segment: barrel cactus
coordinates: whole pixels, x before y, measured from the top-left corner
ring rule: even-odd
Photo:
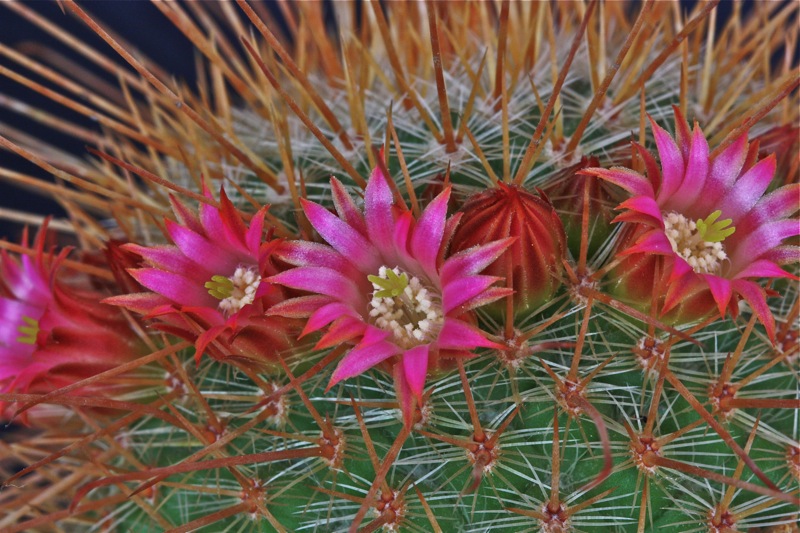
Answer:
[[[101,52],[58,30],[59,10],[15,1],[3,5],[79,51],[88,65],[113,73],[118,87],[96,86],[79,71],[63,72],[4,46],[3,75],[71,109],[68,119],[16,104],[15,110],[88,142],[89,157],[70,155],[19,130],[0,136],[4,148],[41,168],[42,177],[4,169],[1,177],[57,199],[69,216],[51,221],[8,208],[2,215],[33,225],[22,240],[0,242],[0,415],[6,425],[0,435],[0,527],[1,531],[710,531],[797,531],[800,501],[798,297],[798,7],[797,3],[559,2],[302,2],[267,5],[243,1],[206,4],[154,3],[198,49],[199,85],[177,83],[92,16],[90,3],[60,2],[65,14],[82,19],[105,43]],[[100,126],[86,129],[73,111]]]

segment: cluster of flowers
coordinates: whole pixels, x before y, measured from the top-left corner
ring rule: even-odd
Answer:
[[[474,309],[491,303],[497,310],[508,297],[517,311],[535,308],[559,290],[566,245],[561,223],[548,199],[506,184],[473,197],[459,212],[448,218],[449,185],[416,218],[380,166],[371,172],[361,209],[337,179],[330,180],[335,214],[317,203],[303,200],[303,213],[325,243],[274,238],[265,228],[266,207],[246,222],[222,190],[218,203],[208,190],[197,214],[173,198],[176,221],[166,220],[166,234],[173,244],[149,247],[126,243],[114,255],[131,277],[124,285],[142,287],[141,292],[101,299],[99,293],[63,283],[59,273],[66,251],[56,257],[44,251],[44,231],[39,234],[31,257],[15,259],[4,253],[0,265],[0,311],[4,318],[0,334],[0,385],[2,392],[47,392],[137,357],[137,344],[119,308],[137,312],[159,329],[194,342],[198,360],[204,353],[220,361],[231,357],[269,362],[307,335],[318,334],[315,350],[348,345],[331,378],[328,388],[377,366],[392,373],[406,425],[422,398],[428,374],[447,367],[449,360],[473,356],[477,348],[503,349],[503,340],[477,328]],[[757,143],[749,143],[745,133],[713,157],[698,125],[692,131],[676,110],[676,139],[652,122],[659,161],[637,144],[647,176],[626,168],[588,168],[581,172],[620,186],[631,195],[617,207],[625,227],[618,240],[618,266],[611,271],[609,289],[625,302],[650,310],[655,297],[659,313],[677,323],[737,313],[741,299],[749,304],[772,338],[775,322],[766,303],[767,292],[753,278],[794,277],[778,265],[799,260],[798,248],[783,243],[800,232],[795,218],[800,184],[785,185],[766,194],[776,170],[775,156],[759,158]]]

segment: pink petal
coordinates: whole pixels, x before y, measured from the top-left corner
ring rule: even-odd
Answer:
[[[455,279],[465,276],[469,276],[478,274],[500,257],[501,254],[517,239],[514,237],[510,237],[479,246],[464,250],[448,258],[441,267],[441,279],[443,286]]]
[[[396,256],[393,243],[394,229],[394,221],[392,210],[394,199],[386,178],[379,166],[373,170],[365,191],[365,218],[369,239],[381,252],[385,261],[396,264]],[[391,267],[396,265],[387,265]]]
[[[428,343],[411,348],[402,355],[402,360],[405,377],[410,390],[416,397],[417,401],[421,403],[428,368],[429,348]]]
[[[706,182],[704,193],[698,197],[693,208],[703,212],[713,212],[720,198],[732,188],[743,166],[748,149],[747,135],[745,134],[738,138],[711,162],[711,167]]]
[[[204,231],[202,226],[193,212],[186,206],[170,194],[169,199],[173,210],[179,223],[197,233],[203,233]]]
[[[197,339],[195,343],[195,362],[198,366],[203,355],[206,351],[208,345],[216,339],[228,326],[224,324],[222,325],[216,325],[202,333]]]
[[[197,271],[198,277],[203,278],[210,279],[215,273],[206,269],[204,265],[195,263],[182,254],[176,247],[163,245],[151,247],[146,247],[135,244],[125,244],[121,248],[136,254],[143,258],[150,266],[164,270],[168,270],[177,273],[184,273]]]
[[[338,319],[332,323],[328,330],[315,345],[314,350],[320,350],[325,349],[342,344],[358,337],[363,336],[368,326],[362,321],[349,316],[345,316]]]
[[[756,260],[734,276],[735,279],[744,278],[788,278],[797,280],[798,278],[792,274],[782,269],[776,264],[773,261],[761,259],[762,260]]]
[[[730,301],[732,294],[732,286],[730,280],[713,275],[704,274],[703,277],[707,283],[714,299],[718,306],[721,318],[726,316],[726,309]]]
[[[514,293],[514,289],[503,287],[489,287],[488,289],[476,297],[465,302],[459,311],[463,311],[466,312],[506,297]]]
[[[757,205],[757,209],[762,209],[771,216],[772,219],[784,218],[793,214],[800,209],[800,184],[795,183],[784,186],[770,193],[759,201]]]
[[[239,212],[228,198],[222,186],[220,189],[220,207],[219,211],[225,232],[228,238],[225,242],[235,242],[240,245],[245,245],[244,237],[247,231],[243,221]]]
[[[210,295],[204,287],[178,274],[157,269],[145,268],[143,269],[129,269],[129,273],[143,286],[181,305],[203,307],[217,307],[218,301]]]
[[[766,294],[764,290],[753,282],[739,279],[733,281],[733,287],[734,291],[740,294],[748,303],[758,318],[764,326],[771,342],[775,342],[775,322],[771,311],[766,301]]]
[[[366,225],[363,217],[360,211],[356,206],[352,198],[346,191],[341,182],[335,178],[331,178],[331,183],[332,195],[335,208],[340,218],[344,220],[347,224],[356,230],[364,236],[368,236]]]
[[[710,165],[709,156],[709,147],[706,138],[696,122],[695,123],[691,141],[691,147],[689,151],[686,166],[686,172],[681,186],[678,192],[670,203],[673,208],[679,211],[683,211],[694,203],[698,196],[702,193],[707,177]]]
[[[400,353],[401,349],[393,343],[382,341],[364,347],[358,346],[353,349],[342,359],[333,373],[330,381],[326,390],[329,390],[332,386],[341,381],[358,375],[389,358]]]
[[[341,272],[345,274],[350,275],[357,272],[353,266],[346,258],[329,246],[324,244],[298,240],[294,241],[283,242],[279,245],[273,254],[277,258],[294,266],[314,266],[330,268]]]
[[[430,278],[435,278],[437,274],[437,258],[442,241],[447,212],[447,206],[450,195],[450,188],[448,187],[438,195],[428,206],[422,214],[414,230],[411,240],[411,254],[421,265]]]
[[[447,314],[460,305],[469,300],[478,296],[482,293],[490,286],[502,278],[491,276],[472,276],[459,278],[452,281],[443,287],[442,302],[444,313]]]
[[[246,246],[249,251],[255,258],[258,254],[263,236],[264,221],[267,213],[267,208],[265,207],[257,212],[252,218],[248,229],[245,235],[245,240]]]
[[[776,190],[761,198],[753,209],[742,219],[736,223],[736,233],[729,238],[731,242],[740,241],[742,235],[748,235],[764,224],[776,220],[788,217],[800,208],[800,184],[790,184]]]
[[[619,253],[622,255],[629,255],[637,253],[645,253],[649,252],[664,255],[670,255],[674,254],[671,244],[661,229],[657,229],[648,232],[641,236],[634,245]]]
[[[415,397],[410,389],[403,365],[397,364],[393,368],[395,387],[405,427],[410,428],[414,420],[415,404]]]
[[[304,318],[309,316],[320,307],[331,302],[331,297],[318,295],[309,295],[285,300],[278,303],[266,310],[266,314],[270,316],[281,316],[289,318]]]
[[[310,333],[318,330],[344,315],[354,315],[356,314],[350,306],[338,302],[334,302],[323,306],[316,310],[308,320],[305,327],[300,335],[301,338]]]
[[[361,271],[365,273],[374,273],[381,265],[381,260],[375,247],[359,232],[318,204],[300,199],[305,213],[312,225],[327,242]]]
[[[208,271],[225,276],[232,276],[241,256],[225,253],[224,249],[220,249],[220,241],[213,242],[187,228],[168,220],[166,220],[166,229],[171,239],[185,256]]]
[[[654,192],[651,183],[642,175],[632,170],[621,167],[612,167],[611,169],[591,168],[580,171],[581,174],[594,175],[621,187],[630,193],[634,196],[647,196],[654,197]]]
[[[293,288],[333,297],[356,308],[363,305],[365,309],[367,304],[363,296],[351,279],[334,270],[323,267],[299,267],[278,274],[266,280],[271,283],[275,283]]]
[[[637,196],[629,199],[620,204],[617,209],[627,209],[646,215],[654,220],[658,226],[663,226],[663,217],[661,209],[655,199],[649,196]]]
[[[668,285],[667,291],[661,313],[663,315],[667,313],[682,301],[690,297],[698,291],[704,288],[700,278],[692,273],[688,273],[675,279],[671,279]]]
[[[765,192],[774,175],[776,168],[776,158],[773,154],[760,161],[738,179],[732,189],[722,199],[719,206],[725,218],[732,218],[735,222],[743,215],[752,209]]]
[[[115,296],[104,299],[101,303],[124,307],[136,313],[144,315],[150,314],[154,308],[166,306],[170,306],[170,301],[161,295],[147,292],[149,293],[136,293],[132,294]]]
[[[476,347],[498,348],[502,348],[502,346],[489,340],[476,328],[458,319],[447,317],[444,321],[442,328],[437,339],[436,344],[439,349],[472,351]]]
[[[731,262],[734,267],[748,264],[781,244],[784,239],[795,236],[800,234],[800,223],[796,220],[778,220],[763,225],[738,242],[735,251],[731,256]]]
[[[681,150],[682,157],[687,161],[692,147],[692,135],[688,128],[688,124],[679,107],[673,104],[673,108],[675,127],[675,137],[678,145]],[[697,123],[695,121],[695,127],[697,127]]]
[[[397,254],[407,267],[413,260],[410,255],[408,249],[409,237],[414,220],[412,213],[409,211],[405,211],[396,219],[393,240]]]
[[[680,150],[668,133],[650,118],[651,126],[654,134],[662,170],[662,180],[661,187],[657,196],[658,202],[662,205],[668,202],[674,193],[679,189],[684,178],[685,164]]]

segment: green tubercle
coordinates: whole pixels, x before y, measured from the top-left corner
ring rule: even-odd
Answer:
[[[232,296],[234,287],[232,280],[222,275],[213,275],[210,282],[206,282],[204,286],[208,291],[210,295],[220,300],[228,298]]]
[[[392,270],[387,268],[386,273],[387,278],[383,278],[379,276],[372,275],[368,275],[368,280],[372,283],[383,289],[374,293],[374,297],[383,298],[391,298],[396,297],[403,293],[409,282],[407,274],[403,273],[399,275]]]
[[[699,236],[706,242],[721,242],[735,232],[735,227],[730,226],[732,219],[716,220],[722,215],[721,210],[716,210],[708,216],[706,220],[701,219],[697,219],[696,224]]]

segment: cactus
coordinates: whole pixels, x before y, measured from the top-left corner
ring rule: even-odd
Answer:
[[[65,11],[85,21],[120,57],[100,61],[88,45],[77,43],[87,60],[116,73],[120,88],[108,95],[86,86],[80,102],[68,75],[38,70],[58,90],[46,94],[98,122],[102,131],[89,133],[91,159],[76,159],[14,130],[0,138],[4,147],[58,178],[57,183],[4,170],[2,176],[57,198],[70,216],[48,226],[74,234],[74,250],[45,247],[48,223],[12,210],[3,215],[42,224],[34,247],[2,241],[0,414],[12,428],[1,441],[0,530],[155,531],[797,531],[800,484],[797,245],[798,7],[795,3],[732,4],[700,3],[686,13],[679,2],[282,3],[274,10],[244,1],[214,5],[155,3],[202,53],[200,86],[189,88],[162,76],[73,1],[62,2]],[[38,7],[14,2],[2,5],[46,28]],[[68,122],[27,109],[31,117],[61,129]],[[31,61],[4,48],[12,63],[30,68]],[[41,90],[9,66],[2,74]],[[67,363],[43,365],[55,353]]]

